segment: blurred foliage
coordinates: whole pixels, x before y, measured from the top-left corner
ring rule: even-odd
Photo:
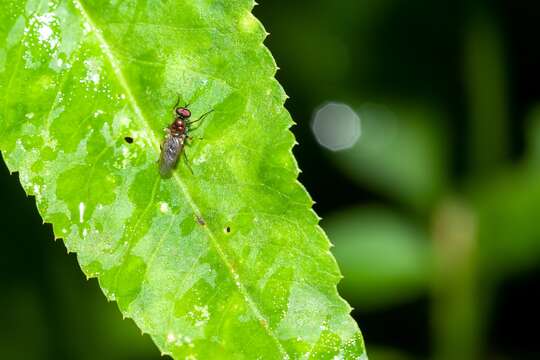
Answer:
[[[440,128],[442,123],[441,115],[434,111],[419,105],[402,106],[393,104],[386,106],[371,104],[364,104],[358,110],[361,121],[362,135],[356,146],[337,155],[335,159],[348,175],[366,184],[371,188],[391,194],[406,203],[424,210],[430,207],[443,190],[447,176],[447,165],[443,132]]]
[[[342,211],[339,216],[323,220],[322,224],[327,231],[330,238],[338,245],[334,252],[341,268],[344,278],[340,284],[342,294],[359,308],[364,309],[380,308],[404,301],[416,296],[420,293],[425,292],[430,282],[431,264],[431,249],[424,230],[388,210],[371,207]]]
[[[480,261],[486,276],[497,278],[527,269],[538,265],[540,258],[540,229],[537,220],[540,209],[540,171],[523,166],[518,166],[501,174],[488,183],[474,184],[470,190],[472,202],[475,206],[479,223],[478,239],[480,250]]]
[[[532,168],[536,169],[540,168],[540,104],[535,104],[532,108],[527,115],[526,122],[529,131],[527,131],[527,147],[528,152],[527,156],[528,164],[526,164]]]

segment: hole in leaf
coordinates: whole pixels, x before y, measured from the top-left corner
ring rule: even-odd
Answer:
[[[129,144],[133,143],[134,139],[131,137],[127,136],[123,139]]]
[[[231,229],[228,225],[224,230],[227,234],[231,232]]]

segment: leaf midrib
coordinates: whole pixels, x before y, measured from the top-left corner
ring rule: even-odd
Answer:
[[[159,141],[155,136],[148,121],[142,112],[135,99],[119,64],[115,58],[107,42],[84,8],[80,0],[74,0],[74,5],[80,12],[83,18],[94,32],[102,51],[107,58],[121,86],[126,93],[126,98],[135,112],[141,126],[150,130],[151,136],[151,141],[157,151],[159,151]],[[210,228],[206,225],[204,228],[208,235],[214,248],[229,271],[232,280],[240,293],[257,319],[260,325],[272,339],[276,344],[282,355],[286,358],[288,354],[276,335],[269,326],[269,323],[260,311],[242,283],[238,274],[231,265],[224,252]],[[184,183],[177,173],[174,173],[174,178],[181,189],[187,201],[195,214],[201,214],[200,209],[194,201]]]

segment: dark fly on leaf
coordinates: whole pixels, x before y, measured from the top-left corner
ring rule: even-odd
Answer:
[[[172,173],[178,162],[179,157],[183,154],[187,165],[191,172],[193,173],[184,150],[184,147],[190,138],[189,133],[191,125],[202,120],[214,110],[208,111],[197,119],[192,121],[188,121],[191,116],[191,112],[188,108],[188,104],[182,107],[178,107],[179,99],[174,107],[174,120],[165,130],[167,134],[161,146],[161,153],[159,163],[159,170],[160,174],[163,178],[167,178],[171,177]]]

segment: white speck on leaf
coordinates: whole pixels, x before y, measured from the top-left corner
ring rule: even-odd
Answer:
[[[167,336],[167,342],[173,343],[176,339],[176,337],[174,333],[170,332],[169,332]]]
[[[84,219],[85,205],[83,202],[80,202],[79,205],[79,217],[80,223],[83,223]]]
[[[30,31],[35,31],[35,35],[37,36],[37,42],[47,47],[50,52],[56,50],[60,41],[58,35],[53,31],[53,26],[58,26],[58,20],[52,12],[41,15],[37,15],[30,19],[30,26],[24,30],[26,33]],[[31,55],[27,52],[25,52],[27,65],[32,64]],[[25,42],[25,46],[30,46],[30,42]]]
[[[56,20],[56,19],[53,13],[47,13],[40,16],[35,16],[34,20],[38,25],[37,31],[38,33],[38,38],[41,43],[47,42],[51,38],[50,43],[52,49],[58,43],[58,39],[51,39],[54,33],[51,27]]]
[[[102,65],[101,61],[97,59],[93,58],[91,58],[84,61],[84,66],[85,64],[87,72],[85,78],[80,80],[80,83],[86,84],[91,83],[95,84],[93,85],[98,85],[100,82],[100,72]]]
[[[192,316],[195,320],[195,326],[198,327],[202,326],[207,323],[210,317],[210,316],[207,305],[203,306],[199,306],[195,305],[195,311],[191,314]]]
[[[40,41],[44,41],[48,40],[53,33],[53,32],[51,28],[47,26],[43,26],[38,30],[39,32],[39,39]]]
[[[169,211],[169,207],[168,203],[164,202],[163,202],[161,203],[160,204],[160,211],[163,213],[167,213]]]

